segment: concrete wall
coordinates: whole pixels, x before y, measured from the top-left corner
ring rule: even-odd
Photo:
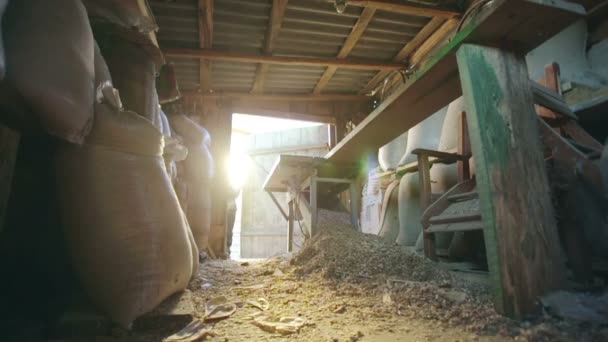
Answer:
[[[268,195],[262,189],[262,185],[280,153],[281,154],[323,156],[329,151],[327,147],[310,148],[311,146],[328,145],[327,125],[322,126],[308,127],[255,135],[250,137],[249,148],[252,165],[249,175],[243,189],[241,225],[241,250],[240,257],[245,258],[262,258],[287,253],[287,223]],[[287,213],[287,207],[286,194],[276,193],[277,198]],[[301,243],[301,235],[296,221],[295,233],[297,245]],[[283,152],[272,152],[273,149],[286,149],[294,147],[295,151]],[[303,146],[308,147],[307,149],[298,149]],[[296,245],[293,250],[298,250]]]

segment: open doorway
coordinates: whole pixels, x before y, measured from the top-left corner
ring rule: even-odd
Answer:
[[[262,190],[262,185],[278,156],[284,154],[324,156],[329,148],[329,134],[328,125],[320,123],[235,113],[232,119],[231,149],[229,161],[229,177],[235,196],[234,207],[229,209],[228,225],[231,220],[230,215],[234,216],[231,236],[230,255],[232,259],[264,258],[287,252],[287,224],[280,210],[267,193]],[[280,206],[287,208],[286,197],[279,194],[276,198]]]

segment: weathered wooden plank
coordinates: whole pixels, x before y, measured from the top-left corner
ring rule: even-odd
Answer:
[[[397,53],[393,59],[396,62],[400,62],[407,58],[412,53],[428,38],[446,21],[442,18],[433,18],[422,30]],[[359,93],[362,94],[367,94],[373,91],[378,85],[382,81],[389,75],[389,71],[379,71]]]
[[[289,220],[289,216],[285,212],[281,205],[278,201],[276,197],[273,192],[267,191],[266,192],[269,196],[280,212],[285,219],[285,220]]]
[[[309,231],[312,238],[318,231],[317,227],[318,219],[318,184],[316,180],[316,176],[311,176],[310,185],[310,215],[311,215]]]
[[[232,110],[231,103],[227,101],[215,100],[202,103],[201,123],[209,131],[212,140],[211,151],[214,161],[215,168],[214,179],[211,190],[212,198],[211,225],[211,229],[209,237],[209,246],[210,250],[216,257],[221,257],[226,255],[226,217],[228,194],[231,193],[228,175],[228,158],[230,149],[232,120]]]
[[[362,230],[359,223],[360,203],[359,205],[360,199],[360,190],[358,186],[356,181],[352,181],[349,186],[349,195],[350,205],[351,223],[354,230],[359,231]]]
[[[391,70],[403,68],[405,65],[398,63],[354,60],[346,59],[303,57],[297,57],[275,56],[246,54],[205,49],[175,48],[165,48],[163,52],[168,56],[182,58],[201,58],[209,60],[218,60],[242,63],[263,63],[279,65],[297,66],[327,66],[334,66],[357,70]]]
[[[458,150],[458,154],[463,155],[470,156],[472,155],[468,130],[468,126],[466,116],[466,112],[460,112],[459,123]],[[468,180],[471,176],[469,159],[465,159],[467,160],[462,160],[457,163],[458,173],[458,177],[459,183]]]
[[[7,208],[11,190],[16,159],[19,145],[20,135],[15,131],[5,126],[0,124],[0,233],[2,232],[5,221]]]
[[[477,189],[479,193],[488,261],[494,292],[496,310],[510,317],[521,318],[535,311],[538,297],[563,284],[563,262],[541,145],[538,134],[538,128],[531,87],[524,58],[520,55],[494,48],[465,44],[458,50],[457,55],[464,96],[466,102],[470,137],[476,166]]]
[[[431,51],[436,48],[440,47],[440,43],[441,43],[447,38],[449,34],[453,32],[459,22],[459,19],[449,19],[443,23],[440,27],[421,44],[411,56],[409,59],[409,64],[414,65],[418,64],[422,59],[428,56]]]
[[[461,11],[455,9],[437,6],[421,5],[408,4],[401,1],[387,0],[349,0],[347,5],[362,6],[369,8],[379,9],[406,14],[425,17],[434,17],[451,18],[461,14]],[[333,0],[325,0],[329,1],[333,2]]]
[[[362,160],[371,153],[376,153],[379,148],[448,104],[462,94],[459,81],[455,53],[458,47],[464,43],[480,43],[492,45],[508,42],[511,47],[523,53],[529,51],[582,16],[584,12],[581,6],[568,2],[556,0],[493,0],[478,15],[474,17],[444,46],[436,53],[418,62],[418,68],[410,77],[406,83],[400,86],[387,98],[325,157],[335,161],[346,161],[351,162]],[[544,25],[538,25],[536,17],[543,18]],[[526,35],[522,34],[521,28],[529,28]]]
[[[292,253],[293,249],[293,237],[294,233],[295,213],[294,202],[295,201],[291,200],[288,203],[288,230],[287,251]]]
[[[419,173],[420,205],[422,213],[428,208],[431,203],[431,192],[430,165],[428,155],[423,154],[419,154],[417,158],[418,162]],[[435,250],[435,238],[434,234],[423,234],[424,244],[424,251],[425,255],[432,260],[436,259]]]

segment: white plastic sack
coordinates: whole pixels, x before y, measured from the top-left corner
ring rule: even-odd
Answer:
[[[382,170],[385,171],[396,168],[397,167],[407,148],[407,141],[408,133],[406,132],[401,135],[386,145],[379,149],[378,158],[379,163]]]
[[[84,146],[65,145],[58,152],[56,164],[58,179],[58,190],[65,232],[74,268],[90,299],[114,321],[128,327],[135,318],[151,310],[172,294],[185,289],[194,271],[198,269],[198,251],[192,240],[188,225],[164,166],[162,136],[147,120],[129,112],[118,112],[101,103],[96,110],[96,123]]]
[[[205,129],[184,115],[173,115],[169,117],[172,127],[182,140],[188,149],[187,158],[178,164],[178,181],[176,185],[181,203],[186,215],[199,250],[208,250],[208,242],[211,226],[211,178],[213,174],[213,159],[209,149],[210,135]]]
[[[5,42],[7,69],[7,78],[33,109],[36,117],[24,118],[24,121],[40,122],[49,134],[74,143],[81,143],[92,127],[95,88],[94,81],[94,40],[86,11],[80,0],[57,0],[51,1],[18,0],[10,1],[3,18],[3,35]]]

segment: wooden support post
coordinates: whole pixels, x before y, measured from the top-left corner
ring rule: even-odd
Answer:
[[[317,232],[318,207],[317,195],[318,184],[316,176],[311,176],[310,183],[310,203],[311,223],[309,229],[311,239]]]
[[[2,231],[5,223],[6,213],[12,185],[14,171],[20,138],[19,134],[6,126],[0,124],[0,234]]]
[[[211,152],[213,156],[215,167],[214,181],[211,186],[212,198],[211,230],[209,237],[209,247],[212,254],[218,257],[227,255],[226,244],[226,218],[228,194],[231,192],[228,174],[227,165],[230,149],[232,122],[232,110],[229,102],[215,99],[203,102],[203,112],[201,116],[201,122],[211,135]]]
[[[359,199],[361,196],[356,189],[358,189],[357,182],[354,180],[350,182],[349,191],[350,203],[351,219],[351,223],[356,231],[360,231],[361,229],[359,222]]]
[[[292,253],[293,249],[293,240],[294,230],[295,214],[294,201],[292,200],[288,202],[288,230],[287,251]]]
[[[422,214],[427,209],[431,202],[431,190],[430,167],[429,156],[421,152],[418,156],[418,171],[420,194],[420,204]],[[432,260],[436,260],[435,241],[435,234],[427,234],[423,231],[424,245],[424,250],[425,256]]]
[[[494,289],[495,305],[498,312],[513,318],[521,318],[536,310],[538,297],[563,285],[564,268],[545,166],[541,149],[531,87],[524,58],[517,54],[495,48],[464,44],[456,53],[464,98],[466,102],[470,137],[476,168],[477,188],[479,195],[490,275]]]
[[[462,111],[460,114],[459,126],[458,147],[458,154],[462,156],[471,156],[471,151],[466,112]],[[460,183],[466,180],[470,179],[471,175],[470,168],[469,159],[457,161],[458,173],[458,179]]]

